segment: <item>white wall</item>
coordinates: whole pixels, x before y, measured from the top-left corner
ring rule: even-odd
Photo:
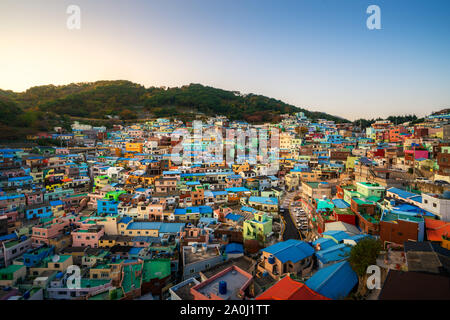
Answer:
[[[448,199],[436,198],[430,195],[422,193],[422,203],[421,208],[439,216],[441,220],[446,221],[450,221],[450,199]]]

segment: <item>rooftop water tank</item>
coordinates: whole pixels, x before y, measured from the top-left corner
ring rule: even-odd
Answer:
[[[273,255],[270,255],[268,258],[268,263],[270,264],[274,264],[275,263],[275,259]]]
[[[227,285],[226,281],[220,281],[219,284],[219,294],[224,295],[227,293]]]

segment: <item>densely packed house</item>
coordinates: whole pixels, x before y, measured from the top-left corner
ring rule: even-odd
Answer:
[[[363,241],[377,240],[381,248],[376,263],[384,272],[380,298],[388,297],[394,285],[424,286],[417,294],[428,290],[422,279],[425,272],[429,283],[448,283],[450,248],[450,150],[448,117],[444,115],[428,117],[420,124],[394,124],[386,120],[376,122],[364,130],[352,124],[309,119],[301,113],[281,116],[281,123],[256,125],[215,116],[200,124],[164,118],[128,126],[98,127],[74,122],[71,132],[45,133],[45,137],[61,141],[61,147],[0,148],[0,299],[73,299],[96,300],[147,299],[202,300],[340,299],[368,293],[361,289],[361,279],[349,259],[352,251]],[[406,281],[397,274],[400,270],[409,274]],[[257,140],[244,134],[257,131]],[[258,152],[264,145],[268,149],[264,155]]]

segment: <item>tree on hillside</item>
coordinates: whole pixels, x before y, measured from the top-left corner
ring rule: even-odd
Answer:
[[[366,273],[368,266],[376,264],[376,260],[382,248],[381,243],[378,239],[368,238],[362,240],[355,245],[352,249],[350,253],[349,262],[353,270],[357,273],[359,277],[363,277]]]
[[[133,112],[127,109],[123,110],[119,113],[120,118],[126,120],[133,119],[137,119],[137,115]]]

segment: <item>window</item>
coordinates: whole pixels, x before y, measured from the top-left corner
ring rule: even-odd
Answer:
[[[433,207],[437,207],[437,204],[435,203],[433,203]]]

